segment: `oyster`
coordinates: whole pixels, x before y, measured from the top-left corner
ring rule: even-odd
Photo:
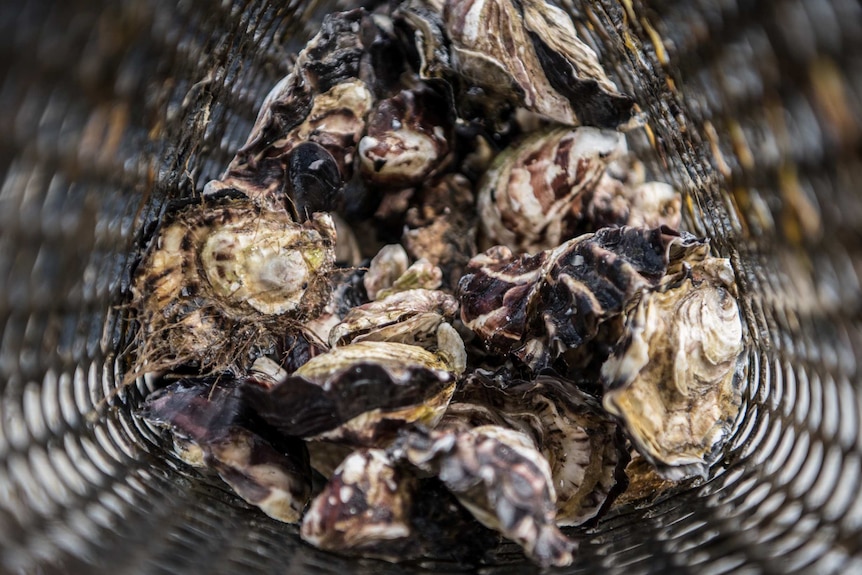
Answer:
[[[664,227],[651,230],[624,227],[604,229],[572,239],[552,250],[516,257],[505,247],[497,246],[473,258],[459,288],[462,321],[495,353],[512,353],[535,371],[547,366],[557,357],[568,350],[582,346],[595,338],[602,323],[620,314],[628,302],[643,289],[657,287],[666,275],[680,267],[682,260],[700,258],[706,249],[706,242],[688,234],[681,235]]]
[[[626,144],[623,135],[617,132],[592,128],[556,128],[534,134],[519,144],[499,154],[483,178],[479,188],[477,209],[485,247],[501,244],[518,253],[534,253],[540,250],[554,248],[577,231],[591,193],[605,171],[607,164],[625,152]]]
[[[533,441],[535,447],[549,463],[553,485],[556,491],[556,523],[561,526],[579,525],[599,515],[625,487],[624,469],[628,459],[616,424],[602,409],[596,400],[556,377],[543,374],[530,382],[514,380],[503,375],[503,381],[478,372],[471,375],[457,391],[439,427],[466,423],[471,426],[489,424],[500,425],[521,431]]]
[[[417,346],[398,343],[365,341],[338,347],[311,359],[281,383],[267,390],[247,385],[244,390],[251,405],[264,420],[285,435],[310,439],[339,442],[359,446],[379,447],[387,444],[403,426],[416,423],[434,425],[442,415],[454,391],[455,377],[444,359]]]
[[[555,525],[555,492],[548,463],[536,450],[530,438],[521,432],[494,425],[486,425],[472,428],[424,431],[416,430],[404,435],[392,449],[395,459],[404,459],[422,471],[436,475],[469,511],[482,523],[521,545],[528,557],[543,566],[565,566],[572,562],[575,543],[564,536]]]
[[[413,559],[440,559],[460,562],[481,560],[482,556],[498,544],[497,536],[474,520],[435,479],[419,479],[406,467],[393,460],[386,451],[375,449],[360,449],[347,456],[335,470],[326,486],[312,501],[303,519],[300,534],[305,541],[322,549],[398,562]],[[470,533],[470,537],[454,538],[457,533]]]
[[[331,154],[342,180],[349,179],[353,171],[354,154],[375,101],[374,91],[386,89],[392,74],[396,75],[401,68],[399,50],[390,36],[376,24],[373,17],[362,9],[326,15],[320,31],[298,55],[293,71],[273,88],[263,105],[247,142],[239,151],[221,178],[208,184],[204,193],[211,194],[224,188],[240,190],[260,205],[273,209],[285,203],[283,184],[291,153],[294,147],[304,142],[317,143]],[[370,61],[382,54],[394,55],[385,67],[373,66]],[[293,198],[300,212],[304,211],[301,199]]]
[[[329,295],[328,275],[333,264],[335,234],[331,218],[320,213],[304,224],[295,224],[286,213],[262,210],[246,199],[196,204],[176,213],[162,227],[139,265],[132,287],[132,305],[141,324],[139,338],[141,343],[136,372],[153,371],[195,361],[203,372],[215,372],[231,365],[253,347],[272,347],[274,335],[298,320],[315,316]]]
[[[363,278],[363,284],[369,299],[373,300],[377,298],[378,292],[392,287],[394,283],[407,269],[409,265],[408,255],[402,246],[395,244],[389,244],[380,249],[371,261],[367,272]]]
[[[441,280],[443,288],[453,290],[462,276],[471,255],[476,252],[476,218],[474,212],[474,197],[469,180],[460,174],[446,174],[421,187],[411,200],[411,205],[407,210],[402,241],[405,248],[412,257],[427,261],[441,270]]]
[[[672,229],[678,229],[681,222],[681,195],[671,186],[661,182],[642,182],[632,186],[608,173],[605,173],[594,188],[584,209],[581,221],[573,221],[579,230],[590,231],[585,227],[596,228],[625,225],[650,228],[666,226]]]
[[[454,117],[447,99],[433,90],[429,85],[420,84],[413,89],[403,90],[393,97],[380,101],[368,121],[366,132],[358,146],[358,154],[361,171],[366,180],[372,184],[394,187],[406,187],[419,184],[437,168],[449,152],[449,143],[454,125]]]
[[[571,19],[567,13],[545,1],[520,2],[513,0],[446,0],[443,14],[443,22],[451,43],[451,66],[468,83],[481,88],[489,95],[489,99],[524,107],[562,124],[616,127],[630,119],[634,101],[619,93],[599,64],[596,54],[578,38]],[[498,107],[490,103],[485,107],[490,110]]]
[[[276,520],[292,523],[300,521],[302,511],[311,494],[311,473],[307,451],[302,441],[281,436],[254,422],[239,392],[240,385],[258,385],[252,381],[239,382],[226,377],[204,380],[182,380],[150,395],[139,414],[147,421],[170,430],[180,458],[196,466],[211,468],[243,499]]]
[[[676,480],[692,475],[706,476],[709,463],[730,431],[740,406],[741,396],[738,385],[744,358],[740,312],[734,294],[734,275],[728,259],[708,258],[694,266],[684,280],[661,291],[643,293],[639,303],[627,316],[627,334],[601,371],[607,386],[603,401],[605,409],[622,421],[638,452],[654,465],[661,476],[667,479]]]

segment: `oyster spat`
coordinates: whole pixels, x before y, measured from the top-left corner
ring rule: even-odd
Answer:
[[[500,380],[493,374],[474,372],[459,387],[447,412],[439,426],[468,424],[472,425],[495,424],[521,431],[533,441],[536,448],[549,463],[553,485],[556,491],[556,523],[561,526],[579,525],[597,516],[610,506],[616,496],[625,488],[624,471],[628,456],[616,422],[605,413],[598,401],[555,376],[541,375],[531,382],[506,378]]]
[[[602,323],[618,316],[630,300],[643,289],[657,287],[670,271],[679,269],[683,261],[702,258],[707,248],[706,240],[665,228],[647,229],[622,227],[604,229],[569,240],[556,248],[531,255],[515,256],[508,248],[497,246],[473,258],[459,285],[458,295],[461,306],[461,320],[495,353],[511,353],[535,371],[547,366],[563,352],[585,345],[595,338]]]
[[[244,392],[257,413],[268,423],[285,435],[323,441],[334,441],[352,445],[375,447],[385,446],[401,428],[416,423],[434,425],[442,415],[454,391],[456,377],[441,357],[417,346],[391,342],[375,342],[365,341],[338,347],[311,359],[284,381],[268,390],[246,385]]]
[[[476,220],[472,187],[469,180],[461,174],[447,173],[424,184],[411,199],[411,204],[406,213],[402,243],[410,256],[427,261],[441,269],[441,284],[443,289],[454,290],[463,274],[471,254],[476,254]]]
[[[522,432],[495,425],[484,425],[476,427],[449,426],[431,431],[419,429],[404,434],[390,450],[395,459],[403,459],[422,471],[436,475],[479,522],[521,545],[528,557],[542,566],[563,566],[571,564],[576,544],[560,532],[556,524],[555,492],[548,463],[535,448],[531,439]]]
[[[294,524],[300,520],[303,509],[311,496],[311,473],[307,449],[302,441],[281,436],[256,420],[239,393],[240,385],[260,385],[252,380],[241,382],[226,376],[194,380],[181,380],[155,392],[148,397],[139,414],[147,421],[170,430],[177,451],[181,458],[191,464],[212,469],[245,501],[259,508],[271,518]]]
[[[571,233],[585,226],[579,225],[586,215],[585,210],[594,188],[604,173],[608,163],[625,153],[626,145],[623,134],[613,131],[585,127],[576,129],[556,128],[536,133],[499,154],[479,184],[477,207],[484,248],[500,244],[518,253],[531,253],[556,247],[563,241],[572,238]]]
[[[197,364],[203,373],[219,371],[230,366],[256,346],[266,348],[273,344],[273,334],[318,313],[329,295],[328,275],[333,265],[335,233],[330,216],[319,213],[303,224],[295,223],[284,210],[279,212],[263,210],[247,199],[235,199],[225,202],[207,202],[190,206],[169,217],[153,239],[137,269],[132,286],[132,305],[139,323],[139,352],[135,372],[154,371],[192,362]]]
[[[358,147],[359,164],[363,177],[372,185],[392,187],[407,187],[419,184],[440,166],[449,151],[455,121],[454,112],[446,95],[439,93],[429,85],[420,82],[414,87],[403,90],[394,96],[380,101],[369,117],[365,134],[360,141]]]
[[[601,370],[607,388],[603,400],[605,409],[620,419],[638,452],[654,465],[663,478],[676,480],[693,475],[707,476],[709,463],[717,456],[723,439],[730,433],[741,402],[739,383],[744,368],[743,335],[739,308],[735,296],[734,274],[728,259],[710,257],[692,267],[689,275],[680,282],[668,285],[664,290],[644,293],[634,309],[627,313],[626,335]]]
[[[303,519],[300,535],[305,541],[319,548],[348,555],[371,557],[397,562],[420,558],[426,560],[475,561],[498,544],[498,536],[480,524],[462,508],[448,491],[434,479],[418,479],[408,466],[400,465],[385,451],[377,449],[358,449],[345,458],[335,470],[322,492],[313,499]],[[464,533],[470,533],[470,537],[459,537]]]
[[[477,85],[494,98],[521,106],[563,124],[572,125],[589,125],[614,128],[630,119],[634,101],[620,93],[599,64],[596,54],[578,38],[570,17],[566,12],[545,1],[520,2],[512,0],[446,0],[443,12],[444,25],[450,41],[451,66],[469,83]]]
[[[303,142],[313,142],[325,148],[333,157],[343,181],[349,179],[352,173],[355,152],[378,92],[385,94],[390,84],[402,68],[400,52],[394,38],[376,23],[374,16],[362,9],[326,15],[320,31],[298,55],[292,72],[276,85],[267,97],[246,143],[237,154],[221,178],[208,184],[207,192],[226,187],[240,190],[264,205],[275,205],[284,203],[282,186],[289,156],[294,147]],[[377,60],[387,61],[382,65]]]

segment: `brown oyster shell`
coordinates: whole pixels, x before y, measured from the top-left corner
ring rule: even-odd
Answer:
[[[387,557],[385,544],[392,546],[395,541],[409,539],[413,530],[410,521],[410,513],[416,481],[414,477],[393,465],[386,452],[378,449],[363,449],[352,452],[336,469],[323,491],[315,497],[303,519],[300,533],[303,540],[321,549],[343,552],[348,551],[366,556],[380,556]]]
[[[522,106],[562,124],[616,127],[630,119],[633,101],[619,93],[599,64],[596,54],[578,38],[571,19],[567,13],[547,2],[516,2],[512,0],[447,0],[443,13],[444,24],[451,42],[450,55],[452,67],[470,84],[477,85],[501,100]]]
[[[358,146],[358,155],[361,172],[366,181],[373,185],[393,187],[409,187],[420,183],[438,167],[449,152],[454,122],[454,118],[447,100],[428,86],[420,83],[414,88],[403,90],[393,97],[380,101],[368,120],[367,129]]]
[[[489,349],[497,353],[512,353],[534,370],[541,369],[565,351],[583,346],[596,337],[601,324],[619,315],[630,300],[643,289],[657,287],[667,273],[680,267],[683,260],[701,257],[707,243],[688,234],[683,235],[666,228],[650,230],[623,227],[604,229],[572,239],[552,250],[516,257],[505,247],[497,246],[473,258],[458,290],[462,321],[485,342]]]
[[[556,523],[561,526],[579,525],[597,516],[608,507],[625,487],[624,470],[628,458],[615,421],[603,411],[598,401],[556,377],[543,375],[529,382],[503,377],[503,381],[480,373],[473,373],[459,389],[439,426],[458,425],[464,422],[471,426],[494,424],[519,430],[532,439],[536,448],[549,463],[556,494]]]
[[[537,133],[499,154],[483,178],[478,191],[477,209],[481,226],[483,246],[504,245],[517,253],[534,253],[541,250],[554,248],[584,226],[578,224],[584,219],[585,205],[609,162],[625,153],[626,145],[623,135],[617,132],[592,128],[557,128]]]
[[[476,253],[476,218],[474,214],[474,197],[469,180],[460,174],[446,174],[422,187],[413,197],[405,218],[405,225],[402,242],[410,256],[427,261],[441,270],[442,288],[453,290],[464,273],[471,254]]]
[[[233,200],[226,202],[196,204],[172,215],[153,239],[139,266],[132,285],[132,306],[141,325],[139,334],[140,346],[135,373],[153,371],[196,361],[203,373],[218,371],[231,365],[255,346],[266,348],[273,345],[274,334],[295,323],[318,313],[329,295],[328,275],[333,265],[335,233],[331,219],[323,213],[302,224],[294,223],[286,213],[261,210],[249,200]]]
[[[247,418],[245,405],[238,390],[239,383],[226,377],[208,380],[182,380],[150,395],[139,414],[147,421],[170,430],[176,444],[181,446],[183,459],[193,456],[190,463],[214,470],[243,499],[278,521],[297,523],[311,494],[311,473],[307,451],[302,441],[272,435],[263,437]],[[245,385],[258,386],[253,381]]]
[[[560,532],[555,523],[555,492],[548,463],[535,448],[531,439],[521,432],[494,425],[485,425],[462,430],[452,429],[426,432],[414,431],[404,437],[394,449],[397,458],[403,458],[422,471],[436,475],[469,511],[484,525],[497,531],[522,546],[527,556],[542,566],[564,566],[572,563],[575,544]]]
[[[246,143],[238,153],[220,179],[208,184],[205,193],[210,194],[225,188],[239,190],[258,203],[271,209],[284,204],[283,184],[287,160],[292,149],[301,142],[314,142],[326,148],[335,160],[344,181],[352,175],[355,151],[366,125],[366,120],[375,102],[374,93],[379,80],[372,72],[383,71],[371,65],[369,60],[382,49],[392,51],[393,40],[366,11],[360,9],[328,15],[324,19],[320,31],[298,55],[292,72],[274,87],[267,97]],[[401,68],[401,62],[390,62],[387,74]]]
[[[285,435],[323,441],[332,441],[358,446],[378,447],[386,445],[397,433],[400,428],[413,424],[434,425],[442,415],[454,392],[455,378],[447,363],[439,356],[419,347],[400,343],[363,341],[336,348],[310,359],[290,377],[268,390],[252,387],[243,388],[249,401],[263,420]]]
[[[636,307],[628,314],[626,335],[615,352],[603,367],[602,373],[608,388],[603,399],[605,409],[622,421],[635,447],[665,479],[676,480],[692,475],[707,476],[709,463],[714,459],[723,440],[729,435],[741,402],[739,385],[744,357],[742,323],[735,293],[734,275],[728,259],[708,258],[692,268],[690,276],[663,291],[645,292]]]

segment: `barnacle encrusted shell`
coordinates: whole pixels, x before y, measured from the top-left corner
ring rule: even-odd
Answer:
[[[450,148],[449,142],[454,124],[454,117],[446,99],[426,85],[420,84],[412,89],[403,90],[393,97],[381,101],[369,117],[366,131],[358,146],[358,154],[361,171],[365,179],[372,184],[394,187],[406,187],[418,184],[440,165]]]
[[[732,427],[741,402],[739,386],[743,356],[742,324],[735,294],[733,271],[727,259],[709,258],[692,268],[690,275],[679,284],[657,292],[645,292],[636,308],[628,314],[627,334],[601,371],[608,387],[603,399],[605,409],[620,418],[638,451],[655,466],[663,477],[674,480],[696,474],[706,476],[709,464]]]
[[[556,523],[561,526],[578,525],[596,516],[610,505],[625,486],[623,478],[624,468],[628,459],[616,423],[602,410],[599,402],[561,379],[548,375],[541,375],[532,381],[514,380],[504,375],[489,375],[478,373],[471,374],[457,392],[439,427],[465,422],[471,425],[496,424],[522,431],[534,441],[535,446],[549,463],[556,494]]]
[[[280,521],[295,523],[299,521],[304,507],[311,495],[311,473],[307,451],[302,441],[273,435],[264,437],[248,418],[247,408],[238,391],[240,383],[227,377],[220,377],[203,380],[182,380],[150,395],[140,413],[143,418],[156,425],[169,429],[175,442],[181,449],[181,455],[195,465],[213,469],[239,496],[271,517]],[[258,385],[249,381],[247,385]]]
[[[420,347],[401,343],[364,341],[335,348],[308,361],[290,377],[267,391],[257,387],[244,388],[250,402],[265,421],[286,435],[319,440],[334,441],[360,446],[378,447],[387,444],[402,426],[415,423],[434,425],[442,415],[454,392],[455,376],[444,359]]]
[[[623,135],[618,132],[585,127],[573,129],[557,128],[537,133],[499,154],[483,178],[478,191],[477,208],[484,247],[501,244],[518,253],[531,253],[555,247],[573,236],[565,235],[577,229],[592,191],[604,173],[608,163],[626,152],[626,144]]]
[[[246,199],[193,205],[171,216],[152,241],[138,268],[132,287],[132,306],[141,325],[138,363],[135,371],[152,371],[193,361],[205,372],[217,371],[228,366],[255,346],[267,347],[273,344],[273,336],[291,322],[315,316],[326,301],[329,291],[328,275],[333,265],[335,233],[331,220],[326,214],[315,214],[313,219],[302,224],[294,223],[285,211],[276,212],[261,209]]]
[[[568,14],[547,2],[519,2],[512,0],[446,0],[443,18],[451,43],[451,65],[468,83],[476,85],[506,101],[512,102],[563,124],[615,127],[629,120],[633,104],[630,99],[620,94],[602,69],[594,52],[579,39]]]
[[[622,227],[604,229],[569,240],[555,249],[518,257],[505,247],[497,246],[473,258],[459,288],[462,321],[483,340],[490,350],[499,353],[513,353],[534,370],[544,367],[565,351],[582,346],[595,338],[601,324],[619,315],[630,300],[644,288],[656,287],[670,270],[680,266],[683,259],[698,256],[706,249],[706,242],[688,234],[681,235],[667,228],[645,229]]]
[[[548,463],[536,449],[529,437],[518,431],[494,425],[486,425],[462,430],[415,431],[408,434],[393,447],[396,458],[403,458],[421,470],[436,475],[471,513],[482,523],[521,545],[527,555],[542,566],[565,566],[572,562],[575,544],[559,531],[555,523],[555,492]]]

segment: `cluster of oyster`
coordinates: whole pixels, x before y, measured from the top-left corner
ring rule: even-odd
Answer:
[[[267,96],[251,134],[220,179],[207,184],[202,198],[173,208],[157,229],[133,279],[132,304],[140,327],[134,375],[157,373],[162,384],[140,410],[145,420],[168,429],[177,453],[186,463],[216,472],[238,495],[275,519],[300,524],[303,539],[326,550],[399,561],[422,557],[479,561],[501,536],[516,542],[540,565],[569,565],[577,544],[559,528],[594,522],[626,488],[637,461],[668,481],[707,473],[738,412],[743,364],[742,328],[729,261],[709,256],[707,241],[679,231],[681,197],[667,184],[645,181],[643,166],[628,152],[621,128],[632,122],[633,102],[617,91],[564,12],[546,2],[506,0],[409,0],[370,11],[359,9],[330,15],[296,59],[292,71]]]

